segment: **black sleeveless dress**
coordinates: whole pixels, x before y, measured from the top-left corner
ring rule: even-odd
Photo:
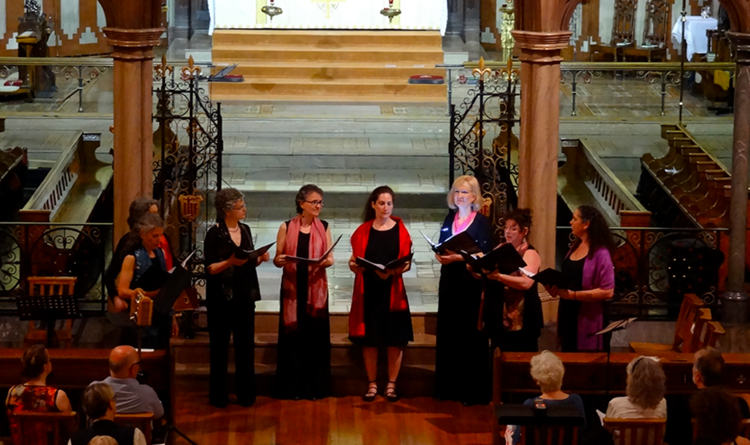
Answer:
[[[297,301],[297,312],[298,328],[293,332],[284,332],[284,305],[280,303],[276,379],[276,397],[287,399],[318,399],[330,395],[331,358],[330,321],[328,315],[321,317],[313,317],[307,313],[306,306],[308,291],[308,277],[307,268],[298,266],[296,275]],[[310,234],[299,232],[296,256],[309,258],[309,248]],[[329,224],[325,221],[321,221],[326,230]],[[290,221],[286,221],[287,229]]]
[[[561,348],[561,352],[578,352],[578,317],[580,309],[580,301],[566,300],[561,299],[559,302],[558,313],[558,336],[560,340]],[[563,262],[562,267],[562,271],[569,283],[572,291],[582,290],[583,269],[586,258],[575,261],[568,257]]]

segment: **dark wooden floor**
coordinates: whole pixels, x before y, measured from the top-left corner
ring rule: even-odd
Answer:
[[[396,403],[389,403],[380,397],[374,403],[363,403],[359,397],[328,398],[316,401],[283,401],[261,396],[253,407],[247,409],[233,403],[223,410],[208,405],[208,392],[183,387],[177,393],[176,424],[180,430],[201,445],[248,444],[334,444],[338,445],[361,444],[434,444],[467,445],[491,443],[491,414],[489,406],[464,407],[459,402],[439,402],[427,397],[404,399]],[[187,445],[186,441],[180,438],[175,443],[179,445]]]

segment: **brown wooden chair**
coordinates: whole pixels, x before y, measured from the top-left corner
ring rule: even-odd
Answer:
[[[18,423],[22,443],[13,445],[39,445],[40,443],[48,445],[63,445],[67,443],[71,433],[77,430],[76,412],[66,413],[56,413],[46,412],[42,413],[22,412],[22,413],[10,413],[8,418]]]
[[[615,62],[619,61],[619,57],[622,53],[623,48],[634,45],[635,39],[635,19],[638,0],[615,0],[612,30],[612,37],[609,45],[594,44],[590,48],[590,60],[593,61],[596,53],[613,54]]]
[[[603,425],[612,435],[616,445],[662,445],[664,433],[666,425],[666,419],[632,419],[604,418]]]
[[[36,296],[59,295],[73,295],[77,277],[50,277],[34,276],[28,278],[29,287],[28,294]],[[24,338],[25,346],[41,343],[45,343],[47,339],[47,331],[44,329],[36,329],[34,321],[29,321],[29,331]],[[65,345],[69,346],[72,340],[72,320],[64,320],[62,328],[56,330],[57,340],[61,346]]]
[[[750,419],[743,419],[741,423],[741,427],[739,436],[750,439]],[[692,435],[694,443],[697,438],[697,424],[695,419],[692,419],[692,426],[693,430]],[[747,400],[745,396],[749,396],[746,394],[741,394],[737,396],[740,397]]]
[[[719,322],[713,321],[708,321],[705,325],[705,333],[696,331],[695,342],[694,340],[695,351],[708,347],[715,347],[718,340],[725,335],[725,331],[723,327]]]
[[[665,344],[642,342],[631,342],[630,347],[635,352],[648,355],[652,355],[667,351],[688,352],[689,351],[681,351],[687,337],[692,342],[692,332],[693,325],[698,314],[698,309],[704,306],[704,302],[694,294],[685,294],[675,326],[675,335],[673,344]]]
[[[649,63],[654,57],[658,57],[662,61],[666,61],[667,42],[667,38],[671,30],[671,26],[669,10],[669,3],[665,0],[647,0],[646,6],[642,45],[625,47],[621,49],[621,54],[623,61],[627,57],[631,56],[638,57],[645,57]]]
[[[114,422],[121,425],[124,425],[140,429],[144,434],[147,444],[151,444],[152,434],[152,424],[154,417],[153,413],[149,412],[143,413],[129,413],[125,414],[117,413],[115,416]]]
[[[521,426],[521,439],[518,445],[535,445],[539,444],[554,445],[558,445],[577,444],[579,440],[579,427],[575,426],[561,426],[531,427]]]

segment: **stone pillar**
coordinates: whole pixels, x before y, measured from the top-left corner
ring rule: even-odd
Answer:
[[[484,52],[480,42],[480,0],[464,0],[464,17],[463,36],[466,50],[469,52],[469,60],[475,60],[484,54]]]
[[[152,125],[151,121],[152,103],[152,72],[153,46],[158,45],[163,28],[143,29],[125,29],[106,27],[104,30],[109,44],[113,46],[114,71],[113,98],[114,120],[114,239],[117,240],[128,231],[127,221],[129,206],[132,200],[139,196],[150,196],[152,192],[153,177],[152,160]]]
[[[727,34],[736,50],[735,100],[734,107],[734,131],[733,138],[731,195],[730,202],[730,226],[728,260],[728,277],[727,290],[722,296],[722,321],[731,324],[748,323],[748,311],[749,297],[744,291],[748,192],[748,162],[750,139],[750,33],[727,32]]]
[[[541,258],[541,268],[555,267],[555,254],[558,153],[559,149],[559,107],[561,50],[569,45],[571,31],[543,32],[534,32],[514,30],[512,33],[516,41],[516,47],[521,50],[521,125],[519,147],[519,207],[531,209],[534,221],[534,227],[531,233],[530,243],[538,247]]]
[[[462,36],[464,29],[464,4],[463,0],[446,0],[448,3],[448,20],[446,32],[446,36]]]

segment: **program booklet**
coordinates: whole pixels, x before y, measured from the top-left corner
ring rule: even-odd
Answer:
[[[284,258],[288,261],[292,261],[313,263],[317,263],[323,261],[334,249],[342,237],[344,235],[340,235],[336,240],[326,252],[318,258],[304,258],[288,255]]]
[[[391,261],[384,265],[382,264],[372,262],[361,257],[356,257],[355,261],[357,265],[363,267],[368,270],[373,271],[378,270],[382,272],[388,269],[394,270],[402,266],[413,258],[413,252],[407,255],[396,259]]]
[[[467,263],[476,272],[480,272],[484,271],[491,272],[497,269],[500,273],[507,274],[514,272],[527,265],[521,256],[511,244],[504,244],[499,247],[490,251],[487,255],[481,256],[463,251],[459,252]]]
[[[254,250],[245,250],[238,247],[235,252],[235,258],[242,260],[246,259],[250,261],[257,261],[257,259],[265,254],[276,242],[271,243]]]
[[[440,255],[444,255],[447,251],[451,251],[457,253],[464,251],[470,254],[474,254],[481,253],[481,250],[474,239],[465,231],[455,235],[449,238],[442,243],[436,244],[432,242],[432,240],[420,231],[420,232],[430,245],[434,252]]]

